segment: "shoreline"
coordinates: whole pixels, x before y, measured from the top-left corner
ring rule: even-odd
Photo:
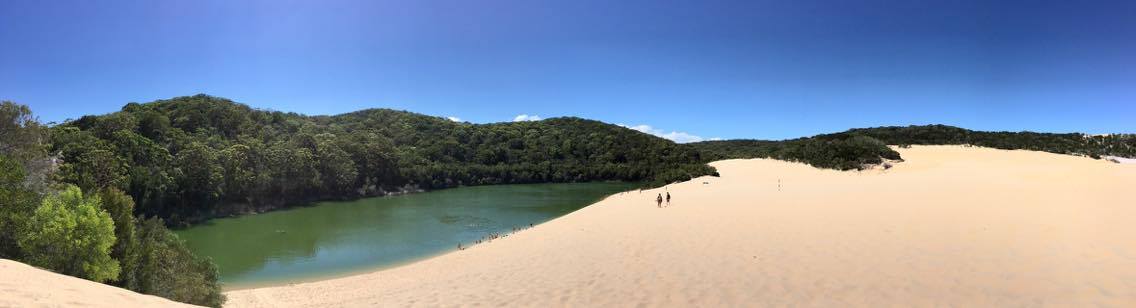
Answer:
[[[317,277],[285,281],[271,282],[263,284],[243,285],[231,288],[223,286],[223,293],[228,293],[240,291],[249,291],[270,288],[286,288],[304,284],[309,284],[378,274],[387,271],[412,266],[453,255],[464,251],[471,250],[487,245],[491,245],[492,241],[466,246],[463,250],[451,249],[441,253],[386,266],[372,267],[365,269],[347,271],[343,273]],[[563,215],[538,224],[534,224],[531,228],[526,230],[534,229],[546,224],[562,219],[596,205],[613,196],[637,191],[641,189],[635,189],[608,195],[590,204]],[[516,235],[512,234],[495,240],[500,241]],[[523,184],[506,184],[510,185],[525,185]],[[544,183],[531,183],[535,184],[546,184]]]
[[[415,187],[413,190],[395,191],[384,194],[369,195],[347,198],[312,198],[306,199],[292,203],[287,203],[277,206],[261,207],[229,213],[218,214],[209,216],[186,226],[174,226],[168,227],[174,231],[179,231],[207,224],[214,220],[221,219],[238,218],[246,216],[264,214],[273,212],[284,211],[308,207],[317,206],[321,203],[334,202],[346,202],[355,201],[363,199],[395,197],[469,187],[504,185],[556,184],[593,183],[605,183],[609,182],[628,183],[647,183],[645,182],[635,182],[616,180],[599,180],[595,181],[575,182],[545,182],[523,183],[486,184],[478,185],[464,185],[434,189],[423,189]],[[250,205],[242,203],[245,207]]]
[[[243,272],[234,277],[237,283],[227,282],[222,283],[223,292],[270,287],[285,286],[303,283],[315,282],[371,273],[407,265],[427,260],[451,253],[458,252],[457,246],[460,242],[453,242],[453,244],[416,252],[403,258],[395,259],[376,259],[369,262],[325,268],[318,272],[307,271],[293,272],[273,277],[259,277],[255,275],[245,276]],[[500,187],[524,187],[530,185],[541,187],[548,185],[570,189],[574,187],[586,187],[590,185],[617,185],[601,194],[594,194],[577,202],[570,208],[560,212],[556,216],[540,217],[525,221],[523,226],[517,224],[512,231],[509,226],[497,226],[501,229],[488,229],[473,233],[480,234],[481,239],[487,239],[490,234],[497,234],[504,235],[513,232],[522,232],[536,226],[583,209],[596,203],[612,195],[626,192],[613,189],[629,189],[641,183],[635,182],[607,181],[598,181],[594,182],[558,183],[508,184],[496,185]],[[465,250],[473,247],[478,239],[466,239],[460,243]],[[311,206],[343,206],[337,201],[325,201]],[[476,185],[467,187],[456,187],[451,189],[478,189]],[[408,196],[383,196],[369,198],[396,198]],[[438,193],[449,189],[443,189],[431,192]],[[240,218],[222,218],[219,220],[238,219]],[[299,208],[289,208],[282,211],[295,210]]]
[[[1126,291],[1119,277],[1136,276],[1136,229],[1121,219],[1136,210],[1118,205],[1120,193],[1136,183],[1136,168],[1089,158],[1039,152],[953,146],[916,146],[902,150],[905,161],[889,169],[851,172],[818,169],[803,164],[763,159],[717,161],[722,178],[704,177],[649,190],[618,193],[513,236],[397,266],[344,277],[272,287],[226,291],[232,307],[415,305],[494,305],[585,306],[638,304],[652,306],[695,305],[781,304],[875,306],[904,303],[998,306],[1032,303],[1077,306],[1090,303],[1134,304],[1136,295]],[[674,192],[675,204],[656,208],[652,197],[661,192]]]
[[[455,248],[454,250],[447,250],[438,254],[413,259],[380,266],[370,266],[363,268],[302,278],[294,279],[285,278],[261,283],[246,283],[231,287],[227,284],[222,284],[222,292],[225,293],[233,291],[278,287],[286,287],[301,284],[318,282],[338,279],[361,275],[365,275],[405,266],[439,257],[456,252]]]

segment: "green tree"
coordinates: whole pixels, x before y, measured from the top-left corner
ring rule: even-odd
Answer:
[[[33,214],[27,227],[28,231],[20,236],[19,245],[25,253],[28,263],[64,274],[83,278],[99,282],[116,279],[120,271],[119,262],[110,257],[110,251],[115,242],[115,229],[113,221],[109,215],[100,208],[101,202],[97,196],[85,198],[78,187],[69,185],[57,194],[47,196]]]
[[[322,182],[322,186],[327,194],[350,195],[350,192],[354,186],[358,173],[355,164],[348,153],[340,148],[335,141],[335,136],[330,134],[321,134],[316,137],[316,150],[318,165],[319,176]]]
[[[24,188],[40,192],[45,191],[51,174],[54,170],[54,165],[47,155],[47,150],[50,144],[48,129],[39,123],[27,106],[3,100],[0,104],[0,156],[4,156],[16,163],[23,169],[23,182],[18,184]]]
[[[39,193],[45,191],[49,183],[49,178],[54,166],[47,157],[48,131],[36,119],[27,106],[3,100],[0,104],[0,258],[21,258],[22,254],[18,245],[18,236],[26,231],[26,224],[32,213],[39,204]]]
[[[0,106],[0,155],[4,155],[21,162],[31,161],[42,156],[48,142],[46,130],[37,120],[27,106],[8,101],[1,101]]]
[[[145,111],[140,117],[139,125],[138,129],[140,134],[156,141],[164,141],[167,133],[171,128],[170,121],[165,115],[156,111]]]
[[[114,284],[124,286],[135,279],[138,255],[135,228],[136,223],[133,214],[135,204],[132,198],[119,190],[111,188],[100,191],[98,196],[101,201],[101,206],[111,218],[114,224],[114,232],[116,240],[109,255],[120,262],[122,269]]]
[[[242,201],[247,202],[248,197],[254,188],[257,176],[253,169],[254,167],[254,154],[252,148],[243,144],[237,144],[231,146],[220,152],[218,159],[223,171],[224,184],[223,189],[225,195],[238,201]]]
[[[24,171],[19,162],[0,154],[0,231],[0,253],[0,258],[19,259],[23,257],[17,242],[18,236],[26,231],[26,224],[38,203],[38,194],[25,188],[23,184],[25,180]]]
[[[179,186],[182,190],[183,202],[193,205],[211,205],[221,198],[224,183],[222,166],[217,163],[217,156],[215,150],[200,142],[194,142],[176,155],[176,162],[178,169]]]
[[[141,222],[137,231],[139,248],[138,267],[134,280],[127,285],[129,289],[191,304],[220,307],[226,299],[221,292],[221,286],[218,282],[219,272],[211,260],[195,256],[177,236],[166,228],[160,219],[152,218]]]
[[[110,187],[123,188],[128,183],[126,161],[116,153],[116,147],[106,140],[100,139],[89,131],[84,131],[72,126],[55,127],[51,136],[54,144],[55,150],[63,154],[63,164],[60,168],[58,175],[60,181],[75,184],[86,191],[96,191],[102,188]]]

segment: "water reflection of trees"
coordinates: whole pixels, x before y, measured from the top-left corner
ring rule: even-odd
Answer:
[[[321,252],[342,258],[347,250],[355,249],[357,254],[338,266],[352,266],[367,262],[390,263],[401,261],[393,259],[412,257],[456,247],[458,241],[470,241],[486,234],[544,221],[585,206],[609,194],[632,188],[635,184],[619,183],[590,183],[586,184],[551,184],[482,186],[443,190],[429,193],[364,199],[354,201],[321,203],[314,206],[242,217],[217,220],[210,224],[182,231],[181,235],[189,241],[194,250],[214,258],[227,280],[235,278],[241,280],[256,276],[273,276],[277,274],[259,272],[287,268],[289,273],[296,273],[296,266],[312,266],[311,270],[328,269],[319,259]]]

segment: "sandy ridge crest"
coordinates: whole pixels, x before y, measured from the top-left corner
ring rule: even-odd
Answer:
[[[137,293],[132,291],[44,270],[11,260],[0,259],[0,307],[200,307],[181,303],[155,296]]]

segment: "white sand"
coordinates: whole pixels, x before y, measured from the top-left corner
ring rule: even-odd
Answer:
[[[667,187],[675,198],[670,207],[657,208],[652,199],[664,189],[620,194],[566,216],[506,238],[394,269],[310,283],[228,292],[231,307],[340,306],[589,306],[753,306],[790,305],[831,307],[854,306],[1091,306],[1136,307],[1136,167],[1079,157],[1033,152],[947,146],[919,147],[899,149],[906,161],[887,171],[839,172],[772,160],[736,160],[716,162],[722,178],[705,177]]]
[[[1113,161],[1117,163],[1128,164],[1136,164],[1136,158],[1129,158],[1113,156],[1103,156],[1103,159]]]
[[[193,307],[198,307],[172,301],[156,296],[140,294],[135,292],[74,277],[58,274],[33,267],[23,263],[0,258],[0,307]]]

